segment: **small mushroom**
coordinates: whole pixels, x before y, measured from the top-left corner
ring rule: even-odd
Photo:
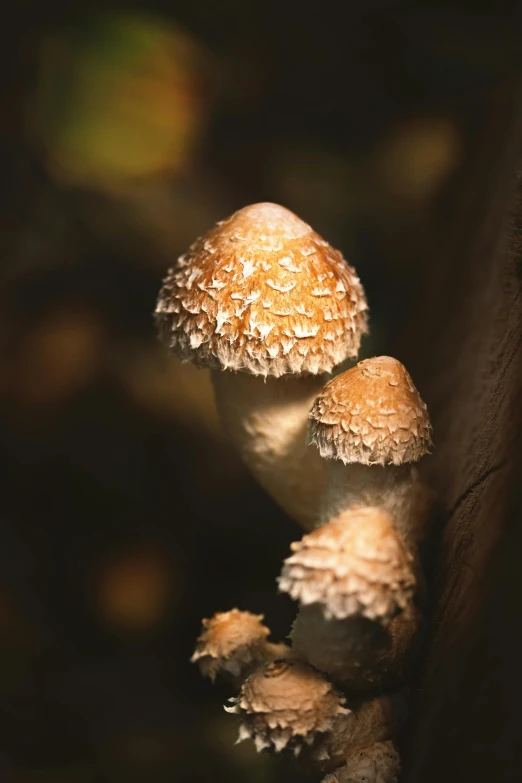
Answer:
[[[259,669],[246,680],[237,699],[230,699],[234,706],[225,707],[226,711],[239,714],[242,718],[239,734],[239,741],[252,737],[258,751],[269,748],[278,752],[289,746],[297,756],[304,744],[311,745],[318,735],[331,730],[337,717],[347,715],[350,711],[343,706],[345,699],[322,674],[308,665],[294,660],[277,660]]]
[[[416,524],[413,519],[418,512],[419,483],[413,464],[429,451],[431,444],[431,428],[427,409],[404,366],[394,358],[383,356],[361,361],[354,367],[329,381],[317,398],[310,413],[309,439],[319,450],[322,457],[330,461],[328,485],[322,505],[321,520],[324,524],[352,506],[379,506],[388,512],[408,549],[415,549]]]
[[[217,675],[223,675],[240,682],[261,663],[283,657],[290,652],[285,644],[274,644],[267,641],[270,631],[263,623],[264,616],[255,614],[235,608],[227,612],[216,612],[212,618],[202,620],[203,630],[197,641],[196,649],[190,661],[198,663],[202,674],[214,681]]]
[[[412,557],[405,550],[388,514],[377,507],[353,507],[292,545],[293,554],[286,559],[279,582],[279,588],[304,605],[319,603],[326,618],[342,619],[356,615],[386,623],[399,611],[405,609],[411,602],[416,581],[411,566]]]
[[[377,742],[350,755],[343,766],[328,775],[323,779],[322,783],[397,783],[401,770],[400,757],[392,741]]]
[[[293,624],[290,636],[292,644],[292,654],[324,672],[336,682],[346,687],[358,690],[374,689],[385,686],[389,688],[402,686],[409,672],[422,637],[422,615],[415,605],[409,606],[407,610],[395,616],[386,627],[381,624],[359,616],[341,620],[325,619],[320,603],[301,607]]]
[[[156,319],[160,337],[179,359],[211,369],[218,411],[241,454],[260,483],[292,517],[310,529],[316,521],[325,484],[325,464],[306,442],[307,415],[325,380],[323,376],[347,358],[357,356],[362,334],[367,331],[366,300],[359,279],[340,254],[291,211],[275,204],[261,203],[242,208],[196,241],[167,274],[157,302]]]
[[[387,697],[380,697],[358,704],[353,710],[346,707],[346,699],[321,672],[300,661],[288,659],[275,661],[260,668],[245,681],[238,697],[230,700],[234,705],[224,709],[241,716],[238,742],[252,737],[258,751],[265,749],[280,751],[289,747],[297,756],[306,746],[310,747],[311,760],[323,768],[340,766],[353,750],[390,737],[394,727],[393,702]]]

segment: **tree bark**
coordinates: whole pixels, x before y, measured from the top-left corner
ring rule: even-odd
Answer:
[[[431,262],[425,278],[425,294],[415,322],[415,336],[403,341],[401,353],[433,415],[435,450],[427,465],[426,476],[441,500],[443,529],[435,532],[442,539],[433,589],[434,607],[426,655],[415,698],[405,750],[404,780],[408,783],[487,781],[522,781],[522,632],[520,628],[522,587],[522,180],[516,178],[522,146],[522,91],[518,83],[495,101],[489,124],[471,162],[454,214],[454,229],[447,244]]]

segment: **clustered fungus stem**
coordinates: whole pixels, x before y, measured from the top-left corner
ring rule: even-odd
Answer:
[[[306,529],[312,529],[319,515],[321,500],[325,493],[327,465],[316,450],[307,443],[308,413],[325,382],[324,376],[285,376],[281,378],[263,378],[245,374],[213,370],[212,375],[217,409],[224,426],[245,463],[261,485],[287,514]]]

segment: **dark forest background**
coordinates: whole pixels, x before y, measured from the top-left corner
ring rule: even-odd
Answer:
[[[341,17],[325,6],[207,0],[63,7],[52,0],[44,4],[21,2],[11,7],[0,29],[3,90],[1,129],[0,402],[0,783],[176,783],[212,781],[270,783],[306,780],[306,775],[245,745],[233,748],[237,727],[221,708],[230,690],[204,682],[189,661],[202,617],[234,606],[263,613],[278,640],[288,633],[295,606],[276,592],[275,577],[298,530],[252,481],[219,429],[207,374],[177,363],[157,343],[151,316],[163,273],[196,237],[236,209],[255,201],[274,201],[291,208],[344,253],[363,279],[371,309],[371,333],[360,356],[400,352],[425,304],[418,296],[427,266],[437,265],[437,248],[458,230],[448,204],[472,169],[485,128],[521,71],[520,8],[508,3],[405,4],[371,1],[345,3]]]

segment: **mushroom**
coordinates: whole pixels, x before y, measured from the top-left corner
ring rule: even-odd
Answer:
[[[415,575],[412,569],[412,557],[405,549],[388,514],[377,507],[355,507],[291,545],[294,553],[285,562],[278,586],[302,604],[292,630],[292,651],[340,682],[356,688],[370,688],[387,681],[399,679],[409,659],[407,652],[420,627],[421,616],[414,604]]]
[[[431,428],[427,409],[404,366],[395,358],[383,356],[365,360],[329,381],[318,396],[310,413],[309,439],[319,450],[321,456],[330,461],[328,483],[321,508],[320,522],[327,522],[353,506],[377,506],[388,512],[406,547],[410,550],[415,550],[417,535],[415,517],[418,513],[419,481],[412,465],[428,452],[431,445]]]
[[[263,623],[264,616],[255,614],[235,608],[227,612],[216,612],[212,618],[202,620],[203,629],[198,639],[191,662],[197,662],[203,675],[214,681],[218,674],[226,676],[240,682],[260,664],[274,659],[283,657],[290,652],[288,647],[282,643],[276,644],[266,641],[271,631]]]
[[[229,700],[234,706],[225,707],[226,711],[242,715],[238,741],[252,737],[258,751],[269,748],[278,752],[289,746],[297,755],[304,744],[311,745],[318,735],[331,730],[337,717],[349,715],[349,710],[343,706],[345,699],[321,673],[306,664],[292,660],[277,660],[260,668],[245,681],[238,697]]]
[[[393,700],[385,696],[354,704],[353,709],[346,707],[346,699],[321,672],[300,661],[289,659],[274,661],[257,670],[245,682],[238,697],[230,700],[234,706],[225,707],[226,711],[241,715],[238,742],[252,737],[258,751],[265,749],[280,751],[288,747],[296,756],[307,746],[311,748],[311,758],[320,768],[335,768],[345,762],[347,754],[378,741],[389,739],[395,726]]]
[[[156,320],[161,340],[181,359],[211,369],[218,411],[225,426],[250,469],[261,484],[289,515],[309,529],[316,521],[325,482],[325,463],[306,443],[307,415],[325,380],[323,376],[347,358],[357,356],[362,334],[367,331],[366,300],[359,279],[340,254],[291,211],[275,204],[261,203],[243,208],[198,239],[167,274],[157,302]]]
[[[380,508],[359,506],[346,510],[333,520],[305,536],[298,542],[292,544],[293,555],[286,559],[279,582],[279,588],[304,605],[317,603],[321,604],[326,619],[342,619],[355,615],[387,623],[399,611],[405,609],[412,601],[415,579],[411,565],[412,557],[404,548],[388,514]]]
[[[401,770],[400,757],[392,741],[378,742],[357,751],[348,756],[344,765],[328,775],[323,779],[322,783],[397,783]]]

